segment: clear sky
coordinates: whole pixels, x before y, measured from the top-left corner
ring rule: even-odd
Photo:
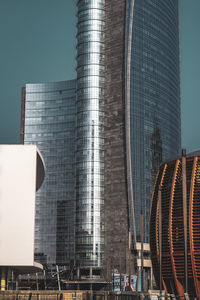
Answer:
[[[75,68],[76,64],[75,59],[76,52],[75,47],[76,42],[75,38],[76,32],[76,0],[0,0],[0,39],[1,43],[0,50],[0,144],[12,144],[19,143],[21,100],[21,88],[25,83],[44,82],[72,79],[76,77]],[[200,149],[200,97],[198,89],[200,86],[200,21],[199,15],[200,9],[200,0],[179,0],[180,6],[180,51],[181,73],[182,127],[182,144],[188,151],[192,151]]]

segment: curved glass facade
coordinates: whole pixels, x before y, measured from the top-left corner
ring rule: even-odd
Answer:
[[[81,266],[101,266],[103,259],[104,231],[103,212],[104,206],[104,136],[103,129],[104,103],[103,99],[104,95],[104,35],[105,15],[104,4],[105,0],[81,0],[77,2],[78,11],[77,56],[77,93],[76,104],[77,108],[76,137],[77,142],[76,147],[76,199],[77,203],[76,218],[76,260],[80,262]]]
[[[76,80],[62,82],[39,84],[27,84],[23,93],[25,102],[24,117],[24,144],[37,144],[44,158],[46,169],[45,179],[43,185],[36,195],[35,239],[35,260],[50,266],[57,264],[60,265],[69,265],[70,261],[74,259],[75,235],[75,175],[74,169],[75,161],[75,98]]]
[[[177,156],[180,152],[181,139],[179,73],[179,44],[178,21],[178,0],[144,0],[127,0],[127,34],[126,47],[128,47],[128,39],[131,39],[131,52],[130,73],[130,104],[129,108],[130,118],[130,135],[131,157],[133,194],[136,234],[136,240],[140,241],[140,211],[143,207],[144,217],[144,241],[148,243],[149,237],[149,214],[151,197],[153,184],[158,168],[162,161]],[[133,12],[133,20],[131,20],[131,3],[134,7]],[[133,21],[131,31],[131,37],[129,25]],[[128,55],[128,48],[126,48],[126,59]]]

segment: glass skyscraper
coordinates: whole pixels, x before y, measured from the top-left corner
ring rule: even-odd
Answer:
[[[180,153],[181,135],[180,110],[179,71],[179,44],[178,21],[178,1],[171,0],[165,1],[145,0],[139,1],[128,1],[128,14],[127,43],[131,43],[129,51],[126,56],[130,55],[130,85],[127,91],[130,103],[130,132],[131,162],[133,189],[133,197],[135,218],[136,236],[136,240],[140,240],[140,221],[138,217],[142,206],[144,215],[144,238],[145,242],[149,242],[149,210],[153,183],[160,163]],[[133,12],[133,20],[130,19]]]
[[[178,0],[78,0],[77,5],[77,81],[40,85],[28,85],[24,91],[25,99],[25,124],[22,123],[25,143],[37,143],[46,161],[46,165],[52,164],[52,168],[41,191],[42,199],[36,211],[36,231],[37,252],[47,257],[47,263],[69,264],[70,259],[74,258],[77,266],[84,268],[100,268],[105,270],[104,275],[108,277],[114,269],[124,273],[133,272],[134,268],[130,267],[133,261],[133,250],[141,238],[140,217],[141,208],[144,214],[144,241],[149,242],[149,211],[154,179],[161,162],[180,154],[181,142],[180,113],[179,55]],[[50,210],[54,211],[51,222],[52,230],[45,230]],[[51,173],[55,179],[55,187],[47,184]],[[68,184],[59,183],[58,176],[62,175]],[[37,99],[41,99],[43,106],[37,110]],[[48,241],[44,242],[47,235],[52,238]],[[57,217],[62,214],[59,224]],[[56,102],[64,101],[62,105]],[[50,105],[56,105],[56,110]],[[63,167],[57,168],[58,163]],[[53,142],[58,139],[59,144]],[[46,126],[49,121],[51,126]]]
[[[35,238],[35,260],[49,266],[56,265],[69,265],[74,258],[75,244],[74,240],[75,236],[74,228],[75,222],[75,174],[74,170],[75,166],[75,102],[76,80],[53,83],[35,84],[27,84],[22,90],[22,123],[21,142],[25,144],[37,144],[45,160],[46,174],[42,188],[36,194]]]
[[[104,69],[104,38],[105,16],[105,1],[78,1],[78,22],[77,26],[78,30],[77,37],[77,95],[76,99],[77,115],[77,124],[76,179],[76,199],[77,203],[76,218],[76,259],[86,266],[102,266],[104,238],[103,220],[104,200],[104,104],[104,84],[105,80]]]

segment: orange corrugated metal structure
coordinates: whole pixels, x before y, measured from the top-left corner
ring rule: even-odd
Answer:
[[[172,293],[178,295],[183,295],[185,291],[185,276],[184,243],[183,199],[182,192],[182,158],[165,163],[160,168],[154,186],[151,209],[150,224],[150,240],[151,256],[154,274],[158,287],[160,279],[159,268],[159,210],[158,195],[159,185],[161,188],[162,214],[162,271],[162,284],[167,293]],[[196,297],[200,300],[200,151],[198,155],[188,156],[186,160],[187,195],[187,245],[188,287],[188,292],[192,300]]]

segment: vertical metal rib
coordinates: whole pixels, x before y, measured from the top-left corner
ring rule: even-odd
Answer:
[[[183,295],[184,293],[184,289],[177,277],[176,267],[175,266],[174,249],[173,244],[174,246],[173,239],[173,235],[177,235],[177,233],[175,232],[173,232],[173,213],[177,213],[175,212],[174,211],[174,198],[175,190],[177,179],[178,173],[180,166],[180,160],[177,160],[173,176],[173,179],[171,189],[170,203],[169,218],[169,233],[170,245],[170,249],[171,261],[174,278],[175,285],[179,295]],[[177,240],[177,237],[176,238]]]
[[[160,253],[160,248],[162,248],[162,245],[160,245],[160,242],[162,242],[162,239],[160,239],[160,214],[162,214],[162,203],[160,203],[159,204],[158,198],[160,197],[157,197],[157,203],[156,220],[156,237],[157,255],[157,261],[159,262],[158,265],[159,265],[162,260],[162,257],[160,259],[160,254],[162,255],[162,252]],[[164,169],[162,174],[161,183],[160,181],[159,189],[161,189],[161,202],[162,202],[162,189],[163,185],[167,170],[167,164],[165,164]],[[162,270],[161,268],[159,274],[160,275],[162,275],[162,283],[165,290],[165,291],[167,290],[166,287],[165,282],[163,279]],[[161,236],[162,234],[162,227],[161,229]],[[162,264],[161,267],[162,268]],[[159,191],[158,192],[159,194]],[[161,219],[162,221],[162,218]]]
[[[199,263],[200,244],[199,243],[199,227],[200,223],[199,218],[199,213],[200,209],[199,198],[198,194],[199,194],[199,187],[198,178],[199,174],[198,169],[199,169],[198,162],[198,157],[194,158],[191,180],[190,193],[189,215],[189,229],[191,256],[192,269],[194,281],[196,292],[198,299],[200,299],[200,283],[199,278],[200,272],[198,267]],[[197,187],[198,189],[198,193],[194,193]]]
[[[159,213],[159,244],[159,277],[160,293],[160,298],[162,294],[162,192],[161,185],[159,185],[158,196]]]
[[[188,261],[187,236],[187,231],[188,227],[187,220],[187,189],[186,170],[186,152],[184,148],[182,151],[182,190],[183,208],[183,216],[184,234],[184,264],[185,282],[185,292],[188,293]]]
[[[151,258],[153,267],[154,275],[156,279],[157,282],[159,282],[159,271],[158,273],[159,265],[159,231],[158,224],[159,214],[159,210],[158,197],[157,199],[158,194],[158,190],[159,184],[162,188],[163,181],[165,176],[167,165],[166,163],[163,168],[159,170],[158,174],[157,175],[153,191],[152,198],[151,206],[150,219],[150,236],[151,254]]]
[[[126,146],[127,156],[126,160],[127,174],[128,195],[129,211],[129,217],[131,226],[131,230],[133,233],[134,239],[134,243],[136,243],[136,230],[134,214],[134,201],[133,196],[132,175],[131,150],[131,142],[130,121],[130,91],[131,69],[131,58],[132,42],[133,20],[134,7],[135,1],[131,0],[131,4],[129,12],[130,13],[129,17],[128,32],[126,32],[126,41],[128,41],[126,45],[127,49],[126,48],[127,57],[126,55],[125,70],[125,112],[126,134]],[[128,4],[128,0],[127,1],[127,6]]]

